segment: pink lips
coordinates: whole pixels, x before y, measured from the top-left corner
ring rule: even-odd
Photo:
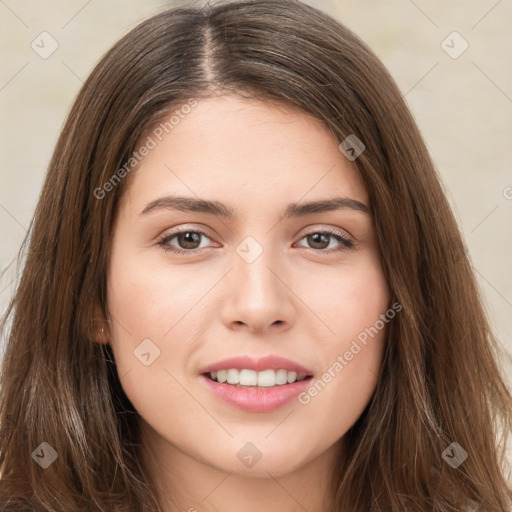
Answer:
[[[208,365],[198,371],[201,374],[209,373],[213,371],[226,370],[235,368],[238,369],[250,369],[256,371],[262,371],[268,369],[275,369],[273,370],[285,369],[288,371],[294,371],[298,374],[312,375],[312,372],[303,366],[296,363],[288,359],[272,355],[270,356],[266,356],[259,359],[255,359],[249,356],[240,356],[227,359]]]
[[[228,359],[206,366],[200,370],[200,378],[203,383],[220,400],[244,411],[260,413],[273,411],[287,404],[308,387],[311,379],[307,378],[301,381],[297,381],[291,384],[277,385],[273,387],[264,388],[249,386],[245,387],[216,382],[212,380],[205,374],[215,371],[233,369],[250,369],[256,371],[262,371],[268,369],[293,371],[297,373],[312,376],[312,372],[303,366],[287,359],[275,356],[267,356],[260,359],[255,359],[248,356],[241,356]]]

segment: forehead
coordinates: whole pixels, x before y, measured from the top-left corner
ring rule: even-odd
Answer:
[[[261,208],[307,199],[344,196],[368,204],[367,192],[354,164],[345,158],[339,150],[336,138],[320,120],[287,105],[243,99],[235,96],[223,96],[197,100],[196,106],[179,116],[174,116],[172,125],[166,122],[179,107],[175,108],[167,118],[141,139],[141,145],[151,137],[153,147],[140,162],[131,176],[122,202],[140,210],[159,195],[171,194],[211,198],[222,198],[224,202],[241,207],[255,202]]]

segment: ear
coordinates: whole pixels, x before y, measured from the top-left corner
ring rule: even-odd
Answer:
[[[101,344],[108,344],[110,339],[110,326],[108,321],[105,317],[101,306],[98,301],[95,305],[95,312],[93,321],[94,329],[94,337],[95,341]]]

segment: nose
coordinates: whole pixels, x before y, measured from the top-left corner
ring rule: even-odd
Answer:
[[[238,254],[234,254],[232,271],[227,274],[226,300],[223,305],[222,314],[223,321],[228,328],[241,330],[245,329],[254,333],[268,334],[283,331],[291,328],[296,318],[296,312],[293,299],[294,295],[288,284],[287,273],[283,271],[284,265],[273,256],[273,251],[265,248],[261,254],[253,261],[245,259]]]

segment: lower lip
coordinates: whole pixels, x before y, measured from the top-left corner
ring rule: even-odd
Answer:
[[[271,412],[283,406],[292,400],[309,386],[311,377],[291,384],[279,385],[267,388],[245,387],[215,382],[205,375],[201,375],[200,377],[209,389],[221,400],[233,406],[248,412]]]

